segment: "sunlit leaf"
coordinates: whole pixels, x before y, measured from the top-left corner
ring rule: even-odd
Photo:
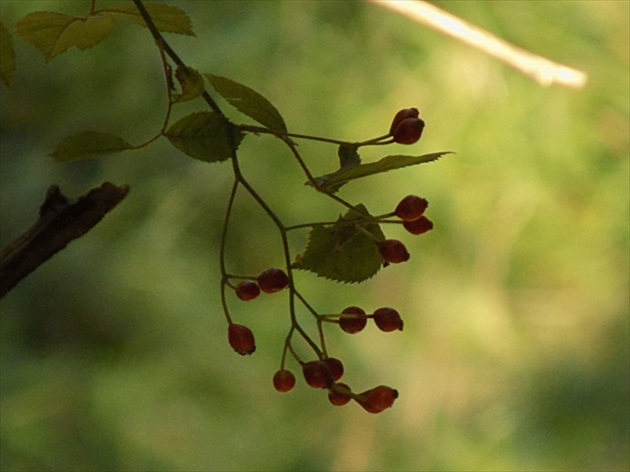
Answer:
[[[230,79],[210,74],[205,74],[213,87],[225,100],[246,115],[268,128],[274,130],[285,132],[287,131],[286,125],[279,111],[264,97],[257,92],[246,86]]]
[[[185,12],[179,8],[175,6],[159,3],[143,3],[158,30],[164,32],[176,33],[194,36],[191,20]],[[139,11],[131,1],[127,3],[119,6],[112,7],[101,11],[116,15],[121,15],[138,24],[146,27],[146,24]]]
[[[113,24],[111,17],[105,14],[98,14],[85,18],[81,18],[54,12],[35,12],[27,15],[18,22],[16,30],[19,36],[26,41],[32,44],[44,54],[46,61],[50,60],[59,54],[73,47],[83,50],[91,47],[105,39],[112,32]]]
[[[315,178],[316,183],[322,188],[332,193],[336,192],[342,185],[352,180],[377,174],[386,172],[404,167],[435,161],[444,155],[453,153],[452,152],[438,152],[417,156],[395,155],[385,157],[376,162],[364,164],[346,169],[341,169],[333,173]]]
[[[385,237],[377,223],[369,222],[369,214],[364,205],[357,205],[354,210],[350,210],[332,226],[316,226],[311,231],[305,252],[300,256],[294,264],[295,268],[311,271],[320,276],[340,282],[357,283],[365,280],[375,275],[382,266],[383,261],[375,241],[383,241]]]
[[[197,112],[186,116],[174,124],[166,131],[165,135],[174,146],[189,156],[206,162],[215,162],[227,160],[238,146],[243,137],[242,133],[218,114],[211,112]]]
[[[67,137],[62,140],[51,155],[57,161],[67,162],[90,159],[134,148],[124,139],[114,135],[93,131],[85,131]]]
[[[180,84],[182,91],[181,93],[174,96],[174,104],[191,100],[197,97],[203,93],[205,89],[205,83],[202,75],[194,69],[189,67],[187,68],[178,67],[175,73],[176,78]]]
[[[8,87],[10,83],[12,76],[16,66],[16,61],[12,38],[9,32],[0,21],[0,76],[3,83]]]

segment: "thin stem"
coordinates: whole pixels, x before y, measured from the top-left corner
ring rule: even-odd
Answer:
[[[381,142],[381,141],[391,136],[390,134],[360,142],[352,142],[317,136],[290,132],[281,132],[267,128],[253,125],[241,124],[237,126],[242,130],[252,132],[258,134],[270,134],[282,139],[288,137],[322,142],[339,145],[346,146],[358,147],[372,145],[390,144],[394,141]]]
[[[280,368],[282,371],[285,367],[286,355],[288,349],[289,349],[294,329],[295,329],[293,325],[292,325],[286,337],[281,359],[281,364]]]
[[[158,48],[164,50],[173,61],[180,67],[186,69],[187,67],[185,64],[177,54],[170,46],[163,37],[155,25],[147,10],[143,4],[142,0],[133,0],[141,15],[147,25],[158,46]],[[216,102],[212,98],[207,91],[203,91],[202,96],[211,109],[222,117],[227,121],[227,119]]]
[[[228,228],[229,226],[229,221],[236,193],[239,183],[240,182],[235,178],[231,191],[222,231],[220,247],[220,259],[221,281],[221,300],[224,313],[229,324],[232,324],[232,322],[227,304],[225,293],[227,284],[229,286],[229,279],[226,271],[225,256],[225,252]]]
[[[310,171],[299,153],[294,143],[290,139],[286,138],[281,138],[289,148],[303,170],[308,180],[315,189],[319,192],[324,194],[328,196],[342,205],[350,209],[354,209],[354,206],[334,194],[330,193],[326,191],[318,184]]]

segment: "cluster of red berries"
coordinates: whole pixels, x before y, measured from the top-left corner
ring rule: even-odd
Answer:
[[[316,317],[322,345],[321,349],[303,332],[293,318],[291,331],[285,343],[280,369],[273,376],[273,387],[280,392],[289,392],[296,386],[296,375],[285,367],[285,356],[290,352],[301,367],[304,380],[309,387],[327,390],[330,403],[336,406],[342,406],[354,400],[369,413],[379,413],[392,406],[399,393],[391,387],[381,385],[357,394],[345,383],[339,382],[345,372],[342,362],[326,353],[322,328],[322,322],[338,324],[345,333],[354,334],[362,332],[371,318],[379,331],[388,332],[403,330],[403,321],[398,311],[389,307],[378,308],[371,315],[358,306],[347,307],[337,314],[318,315],[291,286],[292,296],[297,294]],[[400,201],[393,212],[376,217],[379,221],[400,224],[413,235],[420,235],[432,229],[434,224],[424,215],[429,205],[427,200],[415,195],[408,195]],[[242,279],[236,286],[224,281],[232,289],[240,300],[249,301],[258,297],[261,291],[267,293],[276,293],[290,286],[290,279],[286,272],[278,268],[269,268],[256,277],[233,277]],[[417,108],[407,108],[399,111],[395,116],[389,131],[390,143],[411,144],[419,140],[424,128],[424,121],[420,119]],[[256,349],[254,335],[248,327],[233,323],[228,315],[228,340],[232,348],[241,355],[251,355]],[[397,239],[386,239],[381,241],[375,240],[384,264],[405,262],[411,257],[404,244]],[[318,360],[303,361],[294,350],[290,341],[292,330],[299,331],[315,351]]]
[[[270,268],[261,273],[256,280],[256,281],[248,279],[241,281],[235,288],[235,292],[238,298],[244,301],[249,301],[257,298],[261,290],[266,293],[275,293],[280,291],[289,286],[289,280],[287,275],[283,270],[276,268]]]
[[[417,235],[425,233],[433,228],[433,224],[424,214],[429,202],[425,199],[415,195],[408,195],[399,202],[394,212],[385,216],[395,216],[401,219],[404,228],[412,234]],[[400,263],[409,260],[410,255],[405,246],[401,241],[394,239],[387,239],[377,243],[380,254],[387,263]]]
[[[373,314],[369,315],[360,307],[352,306],[344,309],[339,317],[338,322],[341,329],[347,333],[354,334],[363,330],[367,324],[369,318],[373,319],[377,327],[384,332],[390,332],[403,329],[403,321],[399,314],[395,309],[387,307],[377,309]]]
[[[240,282],[235,288],[235,292],[238,298],[244,301],[249,301],[257,298],[261,290],[266,293],[275,293],[280,291],[289,286],[289,280],[287,274],[279,268],[270,268],[261,273],[256,280],[247,279]],[[255,341],[252,331],[247,327],[243,325],[233,323],[229,323],[228,330],[228,340],[231,347],[238,353],[242,355],[247,355],[252,354],[255,350]]]
[[[407,108],[399,111],[395,116],[390,127],[389,134],[393,137],[393,141],[400,144],[412,144],[418,141],[422,135],[425,124],[423,120],[419,118],[419,111],[415,108]]]
[[[302,363],[303,378],[310,387],[328,389],[328,398],[331,404],[338,406],[342,406],[353,400],[370,413],[379,413],[392,406],[399,394],[396,390],[386,386],[379,386],[358,394],[353,392],[347,384],[338,382],[343,375],[344,369],[342,362],[335,358],[329,357],[324,359]],[[283,369],[276,372],[273,378],[274,387],[280,392],[288,392],[294,388],[296,381],[294,374],[290,370]]]

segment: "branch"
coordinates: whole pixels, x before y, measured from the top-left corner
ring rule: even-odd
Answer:
[[[117,186],[107,182],[94,189],[71,204],[61,193],[58,186],[54,185],[49,188],[45,200],[39,209],[39,217],[34,225],[0,251],[0,298],[10,291],[14,286],[57,252],[64,248],[73,240],[83,235],[93,228],[101,219],[125,198],[129,190],[128,186]]]
[[[534,79],[543,86],[549,86],[555,83],[573,88],[581,88],[586,84],[587,78],[586,73],[552,61],[517,47],[494,35],[436,7],[424,1],[414,0],[368,0],[378,5],[387,8],[479,49],[487,54],[496,58]]]

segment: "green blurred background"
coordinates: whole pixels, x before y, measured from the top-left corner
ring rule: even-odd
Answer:
[[[393,409],[375,416],[353,404],[334,409],[323,395],[300,382],[290,394],[278,394],[271,386],[289,324],[286,294],[231,305],[235,321],[251,326],[257,337],[258,351],[246,359],[229,349],[219,301],[218,241],[231,179],[230,165],[193,162],[161,140],[144,151],[62,166],[46,156],[65,135],[88,129],[112,132],[139,143],[159,129],[165,107],[160,61],[148,31],[122,21],[109,39],[86,52],[71,50],[46,64],[37,50],[15,37],[18,65],[11,89],[1,88],[1,243],[2,247],[32,224],[48,185],[59,184],[66,195],[77,196],[106,180],[131,186],[130,196],[97,227],[40,268],[1,301],[1,467],[2,471],[139,470],[277,471],[320,470],[629,470],[628,178],[629,120],[629,3],[624,1],[435,2],[441,7],[528,50],[589,73],[585,89],[545,88],[510,68],[458,42],[369,3],[333,1],[171,1],[189,13],[198,37],[167,36],[183,59],[200,71],[231,77],[261,92],[280,109],[292,131],[359,141],[385,133],[396,110],[416,105],[427,123],[424,138],[414,146],[364,152],[366,162],[390,153],[458,152],[453,157],[346,185],[340,195],[377,213],[389,212],[403,196],[413,193],[427,197],[435,230],[417,238],[388,225],[387,236],[403,239],[412,254],[411,262],[383,270],[374,279],[357,286],[337,285],[304,272],[297,275],[301,290],[322,314],[355,304],[371,309],[395,306],[405,318],[405,331],[385,334],[373,328],[352,337],[332,328],[327,337],[331,353],[345,361],[347,382],[359,390],[383,383],[397,388],[401,395]],[[306,187],[298,166],[277,141],[250,137],[241,146],[244,172],[288,225],[335,217],[342,209]],[[233,270],[255,273],[280,261],[279,236],[252,199],[239,195],[227,258]],[[2,1],[1,19],[10,29],[27,12],[46,10],[82,15],[89,10],[89,1]],[[316,175],[335,170],[335,148],[303,142],[300,147]],[[197,101],[178,110],[176,117],[204,106]],[[296,251],[306,238],[302,233],[294,239]]]

